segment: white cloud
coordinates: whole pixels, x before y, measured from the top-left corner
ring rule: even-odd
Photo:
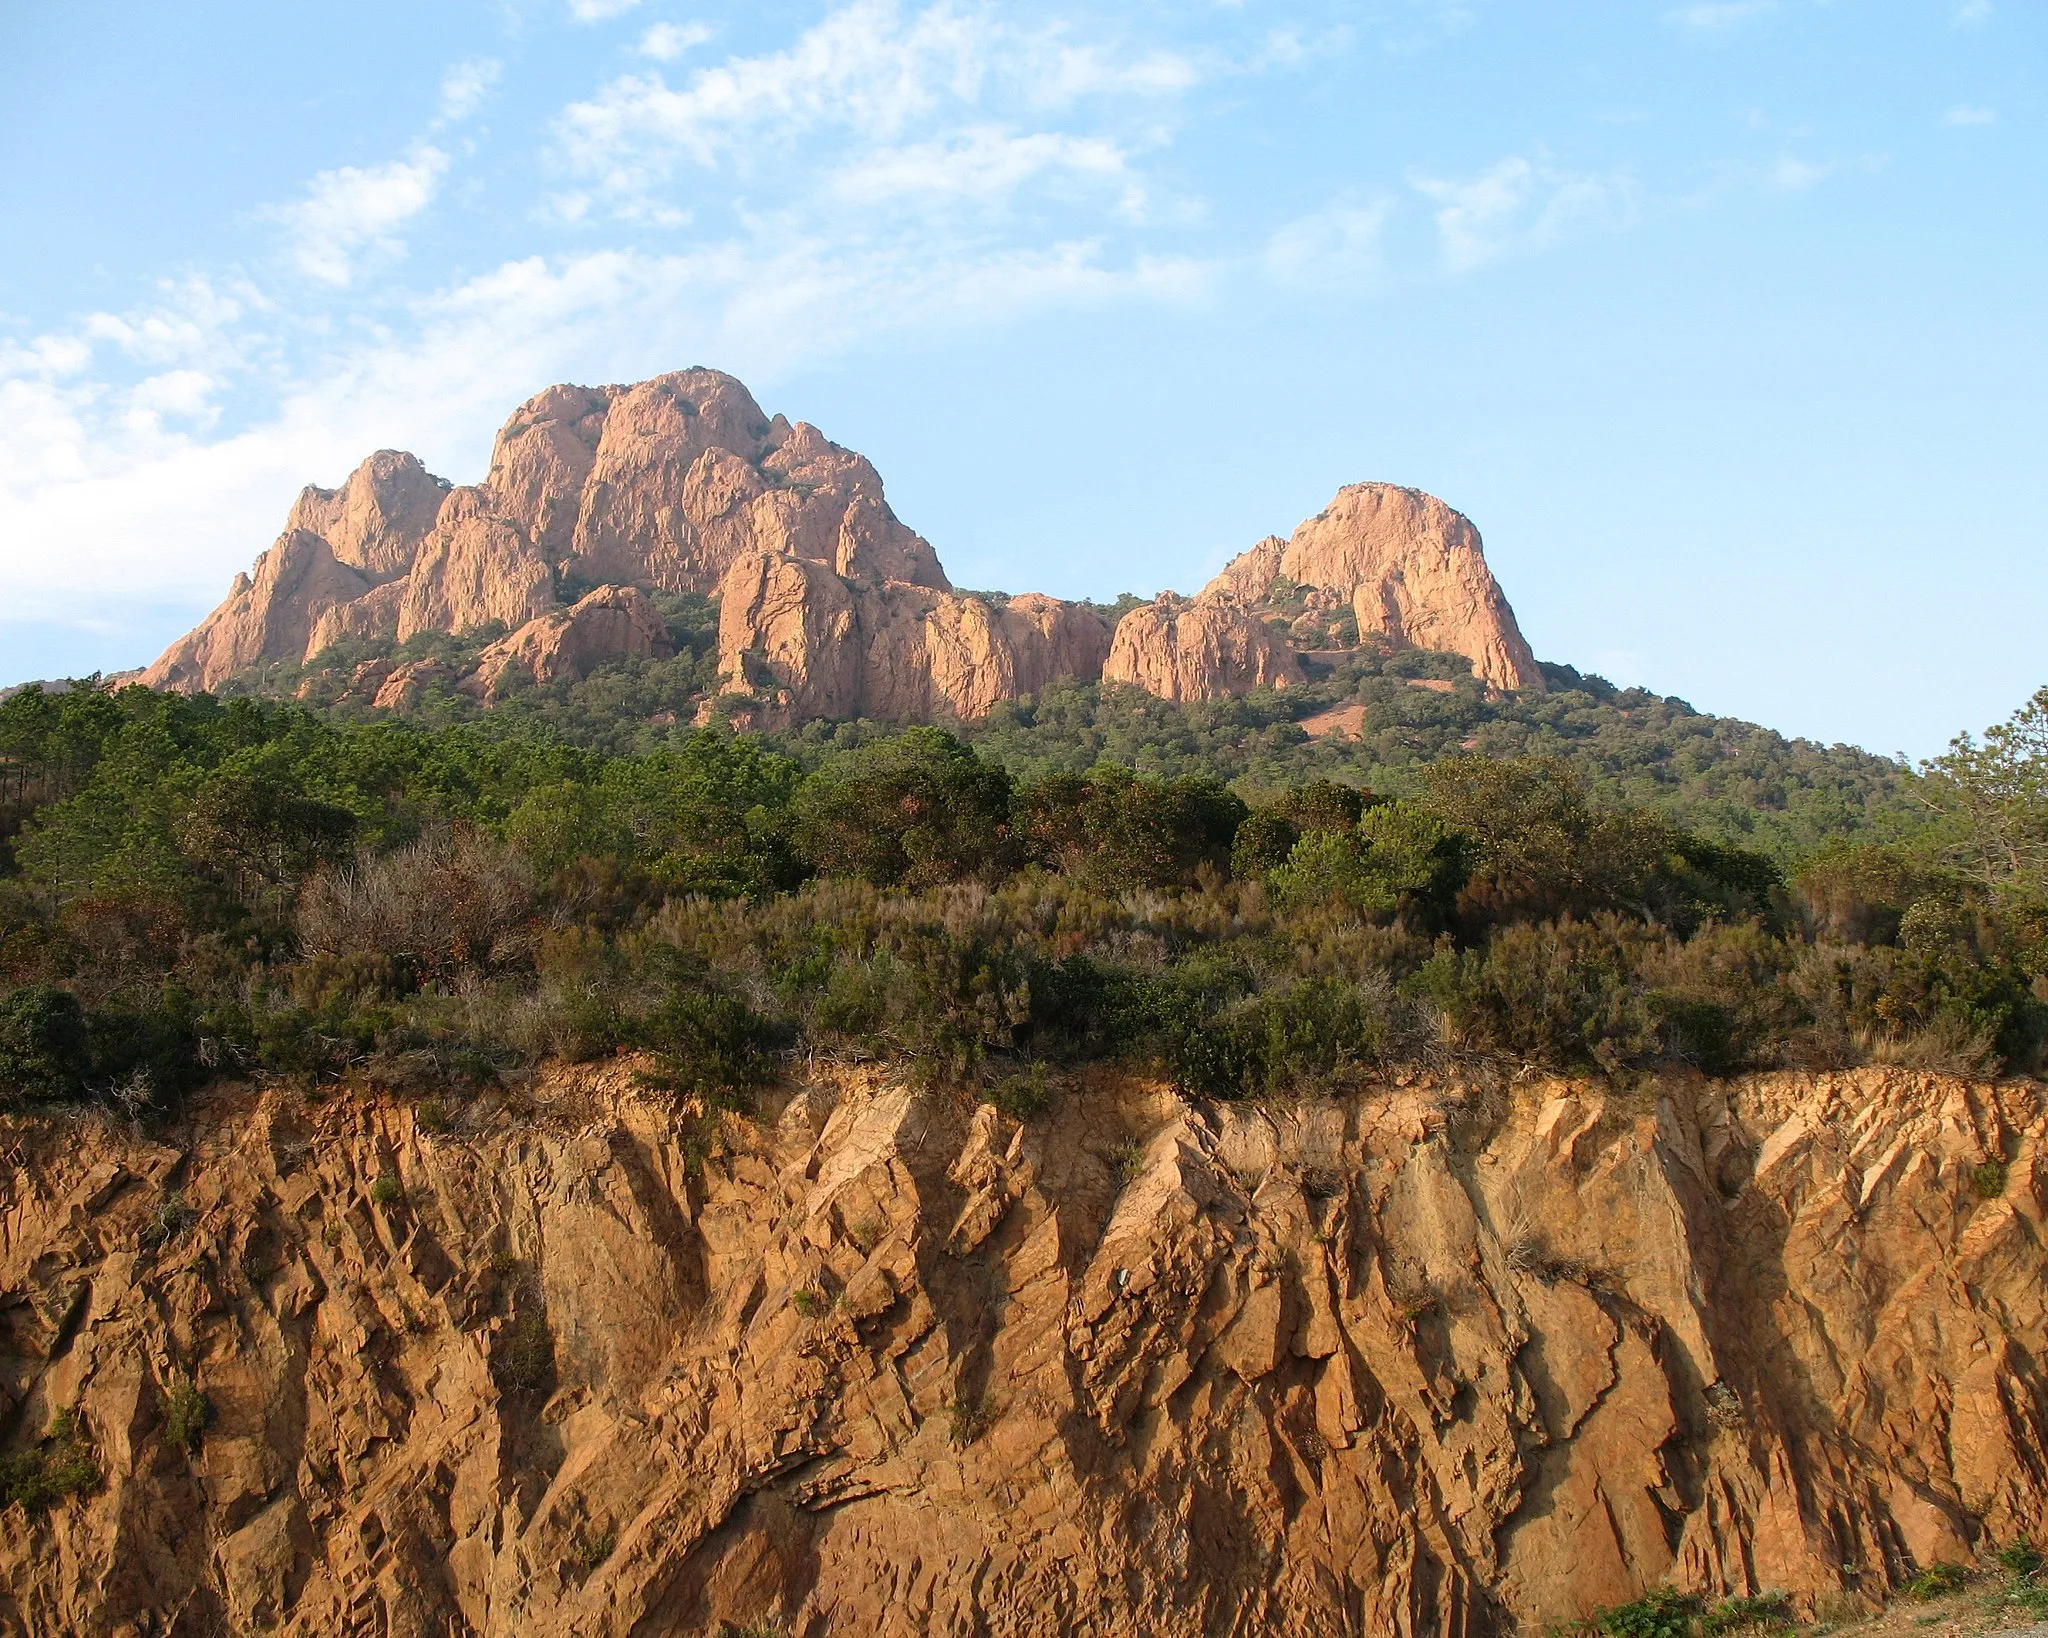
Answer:
[[[0,569],[17,609],[76,625],[91,615],[94,598],[78,589],[114,587],[130,598],[183,599],[197,613],[271,540],[298,488],[310,481],[333,485],[373,448],[405,446],[454,479],[473,480],[483,469],[493,432],[512,407],[551,380],[634,380],[695,359],[715,360],[759,387],[797,367],[893,331],[974,327],[1050,309],[1135,301],[1189,305],[1207,299],[1214,269],[1185,259],[1111,255],[1094,239],[995,247],[912,234],[862,245],[787,234],[779,225],[678,256],[609,250],[556,260],[522,258],[412,303],[404,334],[385,333],[312,359],[286,375],[269,411],[224,434],[212,430],[212,400],[224,372],[201,366],[153,372],[130,388],[93,366],[94,343],[78,336],[45,337],[0,355]],[[120,321],[138,335],[151,326],[133,317]]]
[[[1707,33],[1724,32],[1777,9],[1776,0],[1710,0],[1710,3],[1694,4],[1680,8],[1667,14],[1670,20],[1692,29]]]
[[[1382,270],[1382,233],[1392,206],[1384,200],[1367,205],[1340,202],[1285,224],[1270,237],[1264,254],[1268,273],[1280,282],[1307,288],[1354,290],[1374,282]]]
[[[409,158],[374,167],[343,167],[317,174],[302,201],[269,208],[264,214],[287,229],[290,256],[302,272],[327,284],[348,285],[365,258],[401,255],[404,248],[395,231],[430,206],[449,161],[445,152],[424,144]]]
[[[1625,177],[1602,177],[1564,173],[1523,156],[1508,156],[1472,179],[1454,180],[1411,174],[1411,186],[1438,204],[1435,215],[1442,262],[1453,273],[1470,271],[1511,253],[1549,248],[1575,231],[1619,221],[1632,210],[1633,190]]]
[[[907,16],[893,0],[853,0],[806,31],[782,51],[730,59],[698,71],[677,88],[656,72],[623,75],[564,109],[555,126],[564,165],[633,213],[637,202],[683,164],[713,168],[729,163],[758,166],[807,136],[829,132],[844,144],[897,145],[931,123],[986,124],[995,106],[1038,115],[1100,98],[1155,100],[1197,84],[1201,72],[1189,58],[1163,50],[1126,58],[1097,45],[1075,42],[1051,25],[1034,31],[1010,27],[994,13],[939,4]]]
[[[1786,155],[1779,158],[1769,171],[1769,183],[1775,189],[1786,192],[1803,191],[1818,184],[1832,174],[1833,166],[1808,162]]]
[[[635,48],[640,55],[662,62],[674,61],[691,49],[710,40],[715,32],[703,23],[679,24],[664,22],[650,26]]]
[[[1017,134],[998,127],[970,127],[933,142],[881,148],[831,174],[826,186],[842,202],[859,205],[894,203],[1003,202],[1029,181],[1059,174],[1082,182],[1123,183],[1125,201],[1134,207],[1143,198],[1131,181],[1123,151],[1105,139],[1044,132]]]
[[[494,59],[472,59],[452,65],[441,81],[438,119],[444,123],[454,123],[466,119],[480,107],[501,77],[502,63]]]
[[[1989,107],[1963,104],[1952,107],[1942,115],[1942,124],[1952,127],[1968,127],[1989,126],[1996,122],[1996,112]]]
[[[594,23],[622,15],[640,4],[642,0],[569,0],[569,10],[574,20],[580,23]]]
[[[1991,0],[1966,0],[1955,9],[1953,20],[1956,24],[1962,26],[1971,26],[1987,22],[1993,11]]]

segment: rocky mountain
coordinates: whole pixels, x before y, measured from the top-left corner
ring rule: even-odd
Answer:
[[[1507,1091],[1424,1082],[1270,1106],[1193,1103],[1113,1073],[1076,1090],[1058,1118],[1026,1124],[868,1068],[815,1064],[746,1120],[649,1092],[626,1062],[558,1069],[525,1093],[419,1106],[385,1094],[218,1087],[161,1137],[65,1116],[10,1120],[0,1161],[0,1405],[99,1478],[69,1502],[0,1512],[0,1631],[29,1634],[716,1634],[1480,1634],[1546,1630],[1666,1584],[1710,1594],[1789,1593],[1800,1613],[1839,1620],[1933,1563],[1959,1564],[2048,1527],[2048,1117],[2037,1084],[1974,1085],[1896,1069],[1620,1086],[1522,1077]]]
[[[338,490],[306,489],[292,508],[283,534],[213,613],[143,674],[152,687],[213,690],[259,666],[302,666],[346,644],[391,647],[425,633],[507,632],[455,685],[488,701],[517,676],[581,675],[610,657],[661,654],[660,618],[636,593],[694,592],[719,602],[718,661],[726,708],[766,727],[825,717],[967,718],[1061,680],[1126,682],[1173,700],[1207,700],[1302,680],[1304,655],[1338,656],[1368,639],[1464,654],[1481,680],[1498,689],[1542,689],[1542,678],[1468,520],[1429,496],[1383,484],[1352,485],[1285,542],[1272,538],[1239,557],[1192,600],[1168,593],[1113,625],[1101,608],[1047,597],[959,593],[930,545],[893,515],[872,464],[807,425],[765,415],[738,380],[696,368],[630,386],[552,387],[520,407],[499,433],[484,483],[453,488],[406,453],[376,452]],[[394,659],[364,670],[359,690],[382,706],[403,708],[437,663]]]

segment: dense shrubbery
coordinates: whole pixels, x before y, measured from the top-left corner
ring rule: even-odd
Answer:
[[[127,691],[17,694],[0,707],[0,1103],[107,1096],[134,1110],[217,1072],[328,1078],[360,1071],[423,1089],[493,1081],[547,1058],[645,1051],[653,1080],[716,1100],[765,1081],[789,1049],[901,1059],[931,1077],[984,1084],[1017,1110],[1043,1107],[1067,1065],[1110,1056],[1151,1065],[1194,1093],[1230,1097],[1322,1089],[1394,1064],[1480,1058],[1602,1070],[1897,1061],[1974,1072],[2036,1065],[2047,1011],[2048,938],[2022,737],[2004,735],[1926,776],[1935,825],[1920,843],[1832,844],[1793,872],[1648,809],[1603,804],[1566,760],[1453,756],[1422,767],[1399,798],[1312,780],[1254,806],[1203,773],[1148,777],[1115,765],[1025,778],[935,728],[867,740],[800,764],[753,742],[703,731],[634,757],[454,727],[328,721],[297,708]],[[1996,804],[1972,807],[1972,779],[1995,786]]]

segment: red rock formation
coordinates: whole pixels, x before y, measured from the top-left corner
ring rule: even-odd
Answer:
[[[327,539],[296,528],[288,532],[256,561],[254,577],[239,574],[227,600],[193,631],[173,645],[141,677],[146,687],[186,690],[212,689],[236,674],[266,662],[298,663],[305,655],[315,627],[329,610],[354,601],[371,588],[363,572],[338,560]]]
[[[1326,647],[1336,613],[1389,640],[1469,654],[1478,675],[1500,687],[1540,687],[1540,675],[1465,519],[1426,495],[1382,485],[1354,485],[1285,543],[1273,538],[1238,559],[1193,603],[1169,596],[1123,620],[1113,639],[1093,609],[1041,596],[986,599],[955,594],[930,545],[893,516],[872,465],[805,424],[768,417],[738,380],[697,368],[629,386],[552,387],[520,407],[499,433],[486,483],[451,491],[410,456],[382,450],[334,491],[307,489],[294,506],[286,536],[201,627],[172,647],[146,675],[153,687],[212,688],[254,664],[305,662],[336,643],[472,631],[496,621],[516,631],[556,611],[563,580],[721,595],[720,662],[728,688],[759,691],[761,723],[848,716],[969,718],[1058,681],[1120,680],[1176,700],[1208,700],[1300,678],[1295,650]],[[1314,589],[1312,607],[1275,629],[1270,590],[1281,575]],[[472,691],[495,695],[508,649]],[[652,652],[627,621],[619,654]],[[577,665],[596,663],[595,637],[576,638]]]
[[[542,684],[585,676],[605,660],[626,657],[662,659],[673,655],[674,649],[658,611],[643,593],[632,587],[608,586],[595,589],[569,608],[542,615],[486,647],[479,656],[476,670],[459,686],[485,700],[500,696],[516,677]]]
[[[396,634],[401,642],[420,632],[465,632],[496,621],[515,627],[556,606],[553,570],[519,528],[494,510],[489,490],[476,487],[453,490],[414,562],[399,611]]]
[[[302,491],[286,524],[287,530],[299,530],[325,538],[338,560],[358,569],[375,582],[406,574],[422,539],[436,522],[450,485],[426,471],[415,455],[382,449],[363,461],[338,491],[309,487]]]
[[[1207,588],[1253,606],[1266,601],[1277,577],[1323,590],[1351,602],[1360,634],[1379,634],[1401,647],[1418,647],[1466,655],[1479,679],[1502,689],[1543,689],[1542,673],[1484,559],[1479,532],[1464,516],[1422,491],[1364,482],[1342,488],[1329,507],[1301,525],[1286,543],[1270,537],[1226,566]]]
[[[816,718],[977,718],[998,702],[1036,693],[1058,680],[1091,680],[1100,675],[1110,636],[1102,618],[1084,606],[1031,595],[1001,602],[896,580],[857,582],[810,558],[763,551],[738,560],[720,587],[720,666],[728,688],[755,693],[768,703],[760,725],[795,723]]]
[[[1660,1587],[1865,1604],[1937,1560],[1958,1563],[2048,1529],[2048,1122],[2041,1089],[1876,1070],[1636,1087],[1523,1079],[1506,1091],[1410,1087],[1258,1106],[1192,1102],[1107,1074],[1029,1126],[878,1072],[809,1064],[750,1119],[696,1113],[619,1063],[551,1071],[511,1099],[448,1091],[452,1130],[410,1096],[217,1087],[158,1137],[116,1122],[13,1116],[0,1134],[7,1454],[20,1452],[65,1408],[90,1441],[103,1482],[42,1514],[0,1513],[0,1625],[19,1634],[354,1633],[707,1638],[733,1627],[807,1634],[1337,1638],[1539,1632]],[[191,1381],[213,1410],[193,1449],[167,1427],[169,1394]],[[1971,1175],[2005,1159],[2005,1192],[1979,1199]]]
[[[1103,672],[1103,680],[1128,683],[1171,701],[1200,701],[1241,695],[1260,685],[1283,687],[1301,680],[1300,663],[1284,640],[1251,610],[1227,595],[1207,592],[1191,602],[1168,593],[1123,616]]]

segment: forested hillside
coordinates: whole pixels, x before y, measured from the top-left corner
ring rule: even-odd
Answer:
[[[1136,773],[1111,761],[1077,773],[1090,739],[1176,770],[1204,765],[1193,715],[1155,740],[1131,701],[1084,702],[981,728],[982,750],[935,728],[803,740],[799,759],[740,736],[674,727],[660,748],[624,755],[509,732],[512,716],[447,727],[330,720],[300,707],[126,690],[25,691],[1,704],[0,1093],[12,1099],[99,1096],[144,1108],[213,1073],[285,1074],[309,1085],[362,1072],[439,1091],[516,1076],[543,1059],[646,1049],[672,1085],[737,1096],[789,1050],[880,1055],[1024,1107],[1044,1103],[1071,1064],[1108,1056],[1155,1065],[1187,1090],[1224,1097],[1326,1087],[1400,1063],[1555,1064],[1606,1070],[1906,1061],[1973,1070],[2037,1062],[2048,986],[2044,702],[1914,780],[1924,824],[1907,845],[1833,843],[1794,867],[1603,795],[1638,775],[1624,762],[1591,785],[1578,771],[1617,724],[1691,721],[1674,707],[1562,693],[1536,703],[1575,757],[1427,756],[1454,727],[1418,726],[1391,796],[1307,775],[1355,771],[1269,723],[1270,753],[1243,753],[1245,797],[1208,772]],[[1386,706],[1504,711],[1469,692],[1412,690],[1385,673],[1350,685]],[[1480,725],[1478,750],[1551,744],[1529,720],[1502,715]]]
[[[1460,656],[1365,648],[1339,668],[1321,666],[1309,685],[1183,706],[1120,684],[1059,684],[1035,699],[1003,704],[958,731],[1018,776],[1085,771],[1104,761],[1160,775],[1207,774],[1253,799],[1317,777],[1399,794],[1416,788],[1421,766],[1449,754],[1550,755],[1571,764],[1599,800],[1647,806],[1701,834],[1759,849],[1788,865],[1833,839],[1895,837],[1916,821],[1896,760],[1850,747],[1787,738],[1769,729],[1696,711],[1682,701],[1614,686],[1565,666],[1545,666],[1549,692],[1504,694],[1480,687]],[[270,668],[237,680],[236,691],[254,697],[297,697],[346,721],[382,717],[349,689],[357,667],[393,658],[433,665],[409,714],[428,725],[472,724],[494,737],[548,736],[607,753],[643,753],[684,740],[701,712],[716,711],[715,612],[702,597],[659,596],[677,652],[673,659],[611,661],[583,680],[517,688],[488,709],[452,685],[497,631],[488,627],[464,640],[429,633],[402,647],[362,643],[335,650],[310,669]],[[806,764],[895,730],[894,724],[816,722],[770,741]]]

